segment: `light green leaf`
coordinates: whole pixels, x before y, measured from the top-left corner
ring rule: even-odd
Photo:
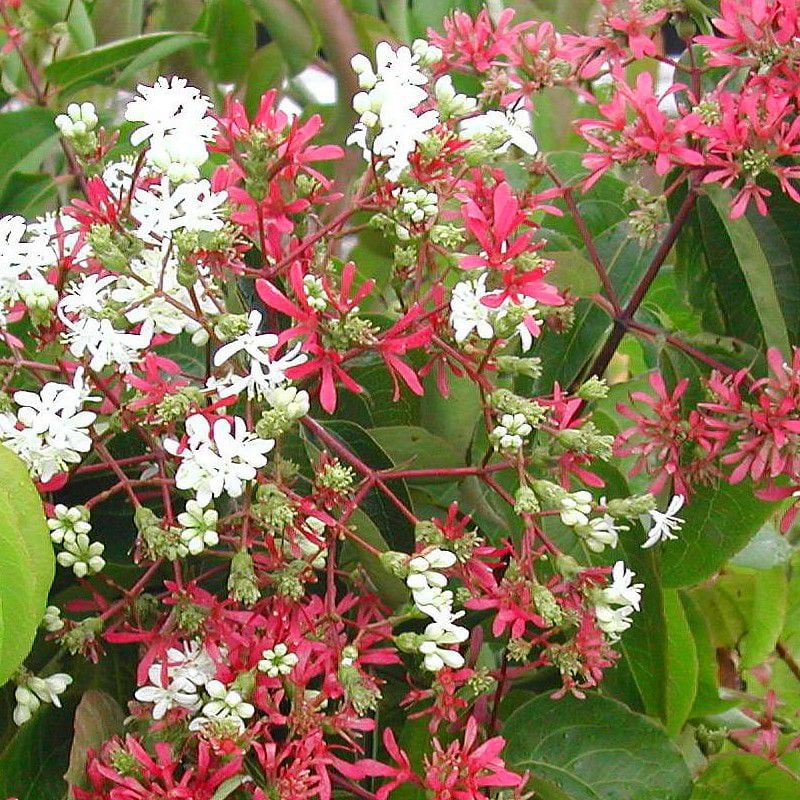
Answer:
[[[698,676],[699,672],[698,653],[680,598],[676,590],[665,590],[663,594],[665,614],[667,625],[667,646],[668,658],[666,668],[667,679],[666,694],[666,715],[665,726],[669,734],[673,736],[678,734],[689,717],[698,691]]]
[[[166,41],[173,40],[172,52],[183,47],[204,42],[205,38],[200,33],[186,32],[158,32],[120,40],[85,51],[77,55],[55,61],[46,67],[45,73],[49,81],[57,86],[63,91],[69,91],[84,83],[102,81],[124,68],[151,48]],[[137,69],[153,62],[146,59],[141,59]]]
[[[210,0],[206,5],[204,30],[209,40],[208,56],[212,73],[217,81],[225,83],[238,83],[247,72],[251,58],[256,48],[256,34],[254,20],[247,0]]]
[[[685,521],[678,539],[670,542],[662,548],[662,572],[665,586],[672,587],[686,586],[701,581],[720,569],[724,563],[751,539],[776,509],[776,504],[760,500],[754,496],[752,485],[747,481],[734,485],[724,483],[714,486],[699,486],[681,513]]]
[[[0,445],[0,576],[0,614],[2,618],[0,646],[0,686],[4,683],[28,654],[45,610],[48,594],[54,575],[55,564],[53,552],[40,498],[28,475],[27,469],[17,456]]]
[[[743,753],[731,753],[715,758],[696,783],[691,800],[787,800],[800,796],[800,783],[791,775],[764,759],[754,755]]]
[[[502,732],[507,742],[504,754],[507,763],[518,771],[531,771],[529,788],[539,793],[540,798],[564,800],[685,800],[691,793],[690,776],[680,753],[661,728],[649,719],[634,713],[620,702],[591,693],[583,701],[570,696],[558,700],[542,695],[522,705],[507,719]]]
[[[291,73],[295,74],[303,69],[316,55],[320,45],[319,31],[301,4],[293,0],[251,0],[253,8],[264,24],[273,40],[278,44]]]
[[[246,109],[251,118],[257,112],[262,95],[270,89],[280,86],[285,76],[286,70],[286,64],[280,48],[277,43],[271,42],[257,50],[250,62],[246,80],[245,103]]]
[[[776,347],[786,355],[790,353],[789,338],[770,266],[758,237],[746,217],[741,217],[735,220],[730,218],[730,192],[716,185],[708,185],[707,192],[728,235],[757,312],[763,330],[765,342],[769,347]]]
[[[789,585],[785,566],[778,566],[771,569],[757,572],[755,580],[752,611],[748,617],[748,630],[743,639],[740,648],[743,666],[747,668],[753,667],[765,660],[773,651],[783,628],[786,617]]]
[[[369,433],[387,453],[398,467],[412,469],[448,469],[464,465],[464,460],[447,440],[419,427],[399,425],[367,429]],[[427,477],[423,480],[427,483],[436,482],[436,477]],[[446,476],[443,480],[453,480]]]
[[[92,24],[83,0],[25,0],[25,6],[35,11],[40,18],[49,25],[55,25],[66,21],[67,28],[70,38],[76,49],[83,50],[94,47],[95,39]]]
[[[4,196],[13,172],[33,171],[38,168],[46,155],[57,145],[58,135],[54,125],[52,113],[46,109],[38,107],[31,107],[0,113],[0,196]]]

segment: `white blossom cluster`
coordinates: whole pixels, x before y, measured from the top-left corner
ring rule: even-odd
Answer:
[[[63,673],[57,673],[43,679],[21,669],[16,680],[17,684],[14,695],[16,703],[12,716],[16,725],[21,726],[30,720],[43,703],[51,704],[58,708],[62,707],[59,697],[73,681],[70,675]]]
[[[417,645],[418,650],[423,656],[423,666],[430,671],[438,671],[446,666],[457,670],[465,664],[464,657],[457,651],[448,647],[463,643],[469,637],[469,630],[455,623],[464,615],[464,611],[453,613],[454,595],[447,587],[447,577],[440,571],[453,567],[458,559],[451,551],[436,547],[411,558],[407,566],[406,584],[411,590],[414,603],[418,610],[431,618],[434,622],[428,623]]]
[[[83,370],[79,368],[75,373],[73,383],[69,385],[52,382],[46,383],[39,392],[17,391],[12,398],[18,407],[16,413],[6,412],[0,413],[0,441],[19,456],[28,466],[31,473],[35,478],[45,483],[70,466],[80,462],[83,455],[91,450],[92,442],[89,430],[96,418],[96,413],[83,409],[84,403],[98,399],[89,395],[83,380]]]
[[[631,617],[634,611],[640,611],[642,583],[631,583],[635,575],[622,561],[617,561],[614,565],[612,571],[612,582],[604,588],[596,592],[594,611],[598,627],[609,637],[612,642],[618,640],[621,633],[628,629],[631,625]]]
[[[525,313],[537,320],[537,304],[535,299],[524,296],[520,302],[515,302],[506,297],[499,307],[490,307],[484,303],[484,299],[499,295],[501,290],[490,290],[485,286],[489,274],[484,272],[476,277],[458,282],[452,290],[450,305],[450,322],[457,342],[464,342],[473,333],[481,339],[488,340],[498,335],[497,330],[514,306],[524,309]],[[534,337],[527,324],[523,321],[516,326],[513,333],[518,334],[523,351],[529,351],[533,344]]]
[[[172,708],[181,708],[193,712],[198,711],[202,704],[200,693],[215,677],[215,665],[206,651],[197,642],[186,642],[179,648],[168,648],[164,662],[155,661],[148,669],[149,684],[141,687],[135,693],[135,698],[141,702],[153,704],[152,715],[154,720],[161,720]]]
[[[258,470],[267,464],[266,454],[274,448],[275,440],[263,439],[248,430],[244,419],[234,416],[231,420],[224,418],[214,420],[213,425],[206,416],[198,413],[187,417],[186,424],[186,442],[170,439],[164,441],[165,450],[181,460],[176,475],[176,488],[193,492],[198,505],[203,508],[209,505],[212,499],[224,493],[234,498],[242,495],[245,483],[254,479]]]

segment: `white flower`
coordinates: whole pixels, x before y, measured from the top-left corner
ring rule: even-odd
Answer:
[[[244,377],[231,372],[224,381],[216,381],[213,385],[221,397],[246,391],[248,396],[260,398],[287,381],[286,370],[306,362],[307,356],[300,352],[300,345],[296,346],[279,358],[273,358],[269,351],[277,346],[279,341],[278,336],[272,333],[259,333],[262,317],[261,313],[254,310],[248,314],[248,331],[218,349],[214,356],[214,366],[220,366],[240,354],[244,355],[250,372]]]
[[[63,504],[57,504],[54,509],[54,517],[47,520],[47,524],[50,531],[51,540],[57,544],[70,540],[74,541],[77,535],[90,533],[92,527],[89,521],[89,511],[83,506],[68,507]]]
[[[81,578],[100,572],[104,567],[106,562],[102,557],[104,546],[101,542],[91,542],[87,534],[78,534],[74,540],[64,539],[64,550],[57,555],[57,561],[63,567],[72,569],[77,578]]]
[[[126,106],[125,117],[128,121],[144,123],[131,134],[131,144],[137,146],[150,138],[152,147],[162,145],[165,141],[185,142],[198,139],[208,141],[214,138],[218,123],[207,113],[212,107],[210,100],[201,94],[199,90],[189,85],[185,79],[177,77],[169,79],[160,76],[153,86],[139,85],[137,89],[142,97],[136,97]]]
[[[438,622],[432,622],[427,625],[418,648],[419,652],[424,655],[423,664],[424,668],[430,671],[439,671],[445,666],[455,669],[461,668],[465,662],[464,657],[457,651],[443,646],[463,643],[469,636],[468,629],[452,624],[445,624]]]
[[[614,565],[612,572],[612,583],[600,591],[605,605],[629,605],[637,611],[640,609],[641,591],[645,585],[641,583],[631,583],[636,574],[625,566],[623,561],[619,560]]]
[[[176,474],[176,488],[195,491],[197,502],[204,507],[208,505],[213,497],[219,497],[224,491],[231,497],[241,497],[245,482],[255,479],[256,471],[267,464],[266,454],[274,447],[274,440],[260,438],[247,430],[244,420],[239,417],[215,420],[212,427],[207,418],[200,414],[195,414],[186,419],[187,445],[183,449],[178,441],[166,439],[163,446],[170,453],[182,460]]]
[[[226,223],[220,212],[227,198],[226,192],[212,192],[209,180],[187,181],[172,187],[168,178],[164,176],[158,184],[136,190],[131,207],[131,214],[139,224],[134,233],[145,242],[156,244],[170,237],[172,233],[180,229],[211,232],[220,230]]]
[[[443,75],[435,82],[434,91],[441,113],[444,118],[455,116],[461,116],[470,113],[477,108],[477,99],[461,93],[457,93],[450,75]]]
[[[281,642],[273,646],[273,648],[264,650],[262,654],[262,659],[258,663],[258,669],[266,674],[269,678],[275,678],[281,675],[288,675],[299,660],[298,656],[294,653],[289,651],[287,645]]]
[[[44,616],[41,623],[41,627],[48,632],[52,633],[63,629],[65,624],[62,618],[60,609],[57,606],[51,605],[46,608]]]
[[[194,302],[188,289],[180,284],[178,277],[178,262],[168,241],[159,248],[145,250],[139,258],[131,260],[129,266],[130,274],[120,276],[111,294],[113,300],[124,305],[122,312],[130,323],[135,325],[150,320],[155,331],[176,335],[184,331],[194,334],[203,327],[193,318],[185,313],[184,308],[194,309]],[[208,294],[203,281],[198,280],[192,288],[202,313],[208,317],[219,313],[213,300]],[[210,289],[214,284],[207,276],[206,283]]]
[[[673,540],[678,538],[675,532],[680,530],[685,520],[676,516],[684,504],[685,498],[681,495],[676,495],[671,500],[665,512],[661,512],[657,510],[652,510],[648,513],[653,523],[647,533],[647,539],[641,547],[645,549],[649,548],[662,541]]]
[[[495,449],[511,451],[522,449],[526,438],[532,431],[532,427],[527,421],[525,416],[519,412],[514,414],[503,414],[498,425],[490,432],[490,440],[494,443]]]
[[[183,642],[180,649],[170,647],[167,651],[167,661],[168,673],[171,678],[179,678],[187,680],[199,687],[205,685],[215,677],[216,666],[206,650],[198,642]]]
[[[148,678],[151,684],[138,688],[133,697],[142,702],[153,703],[152,716],[154,720],[161,720],[170,709],[178,707],[197,712],[201,704],[196,685],[184,677],[177,677],[171,680],[168,671],[167,676],[168,682],[164,686],[164,677],[165,671],[160,663],[154,662],[148,670]]]
[[[21,391],[15,393],[14,399],[19,407],[16,417],[10,413],[0,414],[0,440],[24,460],[32,474],[45,482],[71,464],[80,462],[82,453],[88,452],[93,445],[88,429],[96,419],[95,413],[80,409],[85,400],[97,398],[88,397],[83,382],[83,369],[77,369],[72,386],[49,381],[39,392]]]
[[[94,273],[80,277],[80,282],[72,282],[67,285],[64,296],[58,305],[58,311],[63,320],[67,322],[66,315],[75,314],[85,316],[93,314],[99,314],[105,310],[111,297],[111,287],[116,283],[117,275],[102,275]]]
[[[598,626],[604,633],[608,634],[611,641],[615,641],[619,639],[619,634],[630,628],[632,623],[630,618],[634,610],[632,606],[625,606],[613,609],[605,605],[597,605],[594,610]]]
[[[474,139],[480,135],[500,131],[508,137],[505,143],[497,148],[497,152],[504,153],[513,144],[529,155],[535,155],[538,151],[538,146],[530,131],[530,113],[523,108],[515,111],[509,109],[505,111],[491,110],[483,114],[462,120],[460,127],[462,135],[468,139]]]
[[[629,530],[629,526],[622,525],[607,513],[602,516],[590,519],[587,525],[578,527],[576,532],[586,542],[586,546],[593,552],[598,553],[603,552],[606,546],[613,548],[617,548],[620,531]]]
[[[177,521],[182,526],[181,537],[191,555],[198,555],[207,547],[212,547],[218,544],[219,538],[216,528],[218,520],[218,513],[213,509],[206,509],[194,500],[188,500],[185,511],[177,516]]]
[[[455,285],[452,291],[450,306],[451,310],[450,323],[454,330],[454,335],[457,342],[464,342],[473,331],[482,339],[490,339],[495,335],[493,321],[495,310],[481,303],[482,298],[490,294],[486,288],[487,272],[474,279],[461,281]]]
[[[148,162],[159,172],[163,173],[171,182],[176,183],[187,181],[196,181],[201,177],[199,168],[208,160],[208,153],[206,145],[202,138],[195,137],[181,138],[174,136],[169,136],[159,143],[152,146],[147,154]]]
[[[304,390],[299,390],[293,386],[281,386],[267,392],[266,398],[270,405],[276,410],[282,412],[288,419],[295,420],[301,418],[309,412],[310,408],[310,401],[308,393]]]
[[[50,703],[57,707],[61,707],[60,696],[72,682],[72,677],[64,673],[57,673],[46,678],[41,678],[28,674],[21,678],[15,690],[16,706],[12,714],[15,724],[20,726],[27,722],[38,709],[41,703]]]
[[[83,136],[94,129],[98,122],[95,106],[90,102],[85,102],[81,104],[73,103],[69,104],[66,110],[66,114],[60,114],[55,119],[55,125],[63,136],[69,139]]]
[[[141,358],[142,351],[149,347],[154,334],[154,322],[149,319],[144,322],[137,334],[115,329],[110,320],[87,317],[65,322],[66,331],[63,335],[64,342],[68,345],[70,351],[75,357],[91,356],[89,365],[92,370],[99,371],[113,364],[120,372],[127,373]]]
[[[255,712],[254,706],[248,702],[244,701],[239,691],[228,689],[220,680],[210,680],[206,686],[206,691],[212,699],[203,705],[202,712],[208,718],[224,719],[228,718],[242,720],[251,718]]]
[[[579,525],[584,526],[589,523],[588,515],[591,511],[592,500],[592,496],[590,492],[584,490],[580,490],[564,496],[560,502],[560,517],[563,524],[570,527]]]

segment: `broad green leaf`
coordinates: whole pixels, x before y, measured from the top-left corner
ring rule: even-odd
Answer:
[[[284,79],[286,71],[286,64],[280,48],[277,43],[271,42],[257,50],[250,61],[246,80],[245,101],[246,110],[251,117],[257,112],[262,95],[269,90],[280,86]]]
[[[790,774],[760,757],[744,753],[729,753],[713,759],[708,768],[699,778],[691,796],[691,800],[789,800],[800,796],[800,783]]]
[[[712,644],[707,621],[698,603],[682,590],[680,595],[685,616],[691,632],[697,655],[697,690],[689,717],[694,718],[721,713],[734,705],[735,701],[724,700],[720,698],[718,672],[716,662],[716,651]]]
[[[164,40],[153,45],[134,58],[116,77],[114,85],[120,87],[127,87],[135,83],[140,72],[152,64],[159,63],[180,51],[203,44],[203,39],[196,39],[196,34],[187,32]]]
[[[114,735],[122,733],[125,714],[117,701],[106,693],[95,690],[90,690],[84,693],[75,711],[74,724],[74,733],[67,770],[63,777],[70,786],[75,785],[85,787],[85,770],[88,750],[98,751],[103,744]]]
[[[387,426],[368,429],[368,433],[380,444],[398,467],[412,469],[447,469],[464,465],[464,461],[449,442],[442,437],[433,434],[423,428],[408,426]],[[425,477],[424,483],[436,482],[436,478]],[[449,481],[453,478],[445,477],[438,480]]]
[[[67,784],[62,777],[68,765],[72,737],[64,732],[71,731],[74,704],[68,703],[61,709],[48,704],[43,705],[33,719],[17,730],[0,753],[0,797],[15,797],[19,800],[60,800],[66,796]]]
[[[63,91],[76,88],[82,83],[103,81],[126,67],[134,60],[156,45],[173,39],[173,52],[178,49],[177,44],[183,47],[201,43],[206,40],[201,34],[190,32],[157,32],[117,41],[91,49],[70,57],[57,60],[46,67],[45,73],[49,81],[57,86]],[[138,69],[151,62],[140,61]]]
[[[247,0],[211,0],[206,4],[204,31],[209,41],[208,57],[212,74],[218,82],[229,83],[238,83],[246,74],[253,54],[256,48],[256,37],[255,26]]]
[[[51,204],[56,196],[57,188],[52,176],[46,173],[14,172],[9,176],[6,186],[5,191],[0,199],[0,214],[18,214],[28,218],[32,218],[41,215],[47,210],[51,208]]]
[[[783,628],[786,615],[789,589],[785,566],[778,566],[771,569],[758,572],[755,577],[755,581],[752,610],[748,618],[748,630],[741,643],[740,649],[743,667],[753,667],[762,662],[772,653]]]
[[[670,735],[674,736],[678,734],[689,717],[697,694],[699,669],[698,654],[690,627],[679,596],[676,590],[665,590],[663,594],[665,614],[667,625],[667,645],[668,658],[667,662],[666,711],[665,727]]]
[[[387,571],[378,557],[371,553],[356,542],[352,542],[352,548],[357,554],[358,559],[371,579],[376,592],[390,607],[395,608],[409,601],[409,593],[402,581]],[[364,512],[356,508],[350,517],[349,523],[354,529],[355,534],[369,545],[383,552],[387,552],[390,548],[374,523]]]
[[[465,457],[472,441],[475,424],[480,417],[481,409],[480,396],[478,388],[471,379],[449,376],[450,395],[446,398],[439,393],[433,376],[429,375],[425,381],[425,392],[420,402],[420,425],[446,439],[461,457]]]
[[[408,0],[381,0],[381,7],[385,18],[399,39],[403,41],[410,41],[409,17]]]
[[[507,742],[504,754],[505,762],[519,771],[531,771],[529,787],[545,800],[556,798],[560,800],[687,800],[691,791],[691,779],[682,757],[663,729],[650,720],[633,712],[617,701],[590,693],[583,701],[570,696],[557,700],[543,694],[522,705],[506,721],[502,733]]]
[[[0,196],[4,196],[13,173],[36,170],[48,152],[57,145],[58,137],[51,112],[46,109],[38,107],[30,107],[11,111],[4,111],[0,116]]]
[[[28,475],[27,469],[17,456],[0,445],[0,576],[0,637],[0,685],[4,684],[29,652],[46,607],[48,594],[54,575],[54,556],[40,498]]]
[[[713,486],[700,486],[693,493],[688,504],[680,511],[685,522],[677,540],[670,542],[662,548],[662,570],[664,585],[670,587],[686,586],[701,581],[720,569],[722,565],[751,539],[776,509],[776,504],[756,499],[749,481],[734,485],[723,483]]]
[[[600,280],[594,267],[587,257],[578,250],[547,250],[546,257],[555,261],[555,266],[548,274],[547,280],[562,290],[569,290],[572,295],[586,297],[601,290]]]
[[[264,24],[272,38],[280,48],[292,74],[300,72],[316,55],[320,45],[320,36],[316,26],[301,4],[294,0],[250,0],[253,8]]]
[[[778,297],[774,280],[763,246],[748,219],[744,216],[734,220],[730,218],[730,192],[712,184],[707,189],[708,194],[719,215],[720,220],[727,234],[748,288],[763,330],[765,345],[780,349],[786,356],[790,352],[788,332]]]

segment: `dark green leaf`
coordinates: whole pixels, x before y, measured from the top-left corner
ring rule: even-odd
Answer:
[[[759,500],[755,497],[750,482],[733,485],[723,483],[713,486],[699,486],[680,514],[686,520],[678,539],[662,547],[662,570],[664,585],[670,587],[686,586],[701,581],[720,569],[724,563],[748,542],[776,509],[776,504]]]
[[[424,428],[400,425],[372,428],[367,431],[387,453],[398,467],[411,469],[446,469],[463,466],[464,462],[448,440],[430,433]],[[436,477],[427,477],[423,480],[427,483],[436,482]],[[445,476],[442,480],[448,481],[453,479]]]
[[[285,76],[286,70],[286,64],[280,48],[277,43],[273,42],[258,49],[250,62],[246,81],[245,104],[248,114],[252,117],[257,112],[262,95],[269,90],[280,86]]]
[[[776,643],[783,629],[787,611],[788,593],[788,582],[785,566],[778,566],[771,569],[757,572],[755,582],[752,611],[748,618],[748,630],[740,646],[743,667],[753,667],[762,662],[774,651]]]
[[[698,653],[690,627],[679,596],[676,590],[665,590],[663,594],[667,629],[668,656],[666,668],[667,681],[666,690],[666,713],[665,726],[669,734],[674,736],[678,734],[691,714],[698,688],[698,676],[699,672]]]
[[[50,208],[51,203],[56,195],[56,185],[51,175],[44,173],[14,172],[9,176],[6,186],[5,191],[0,199],[0,214],[18,214],[28,218],[32,218],[41,215]]]
[[[690,775],[679,752],[661,728],[648,719],[634,713],[617,701],[591,694],[582,701],[570,696],[558,700],[540,696],[524,704],[509,717],[502,731],[507,743],[504,753],[507,762],[519,771],[531,770],[529,787],[545,798],[566,798],[570,800],[685,800],[691,793]]]

